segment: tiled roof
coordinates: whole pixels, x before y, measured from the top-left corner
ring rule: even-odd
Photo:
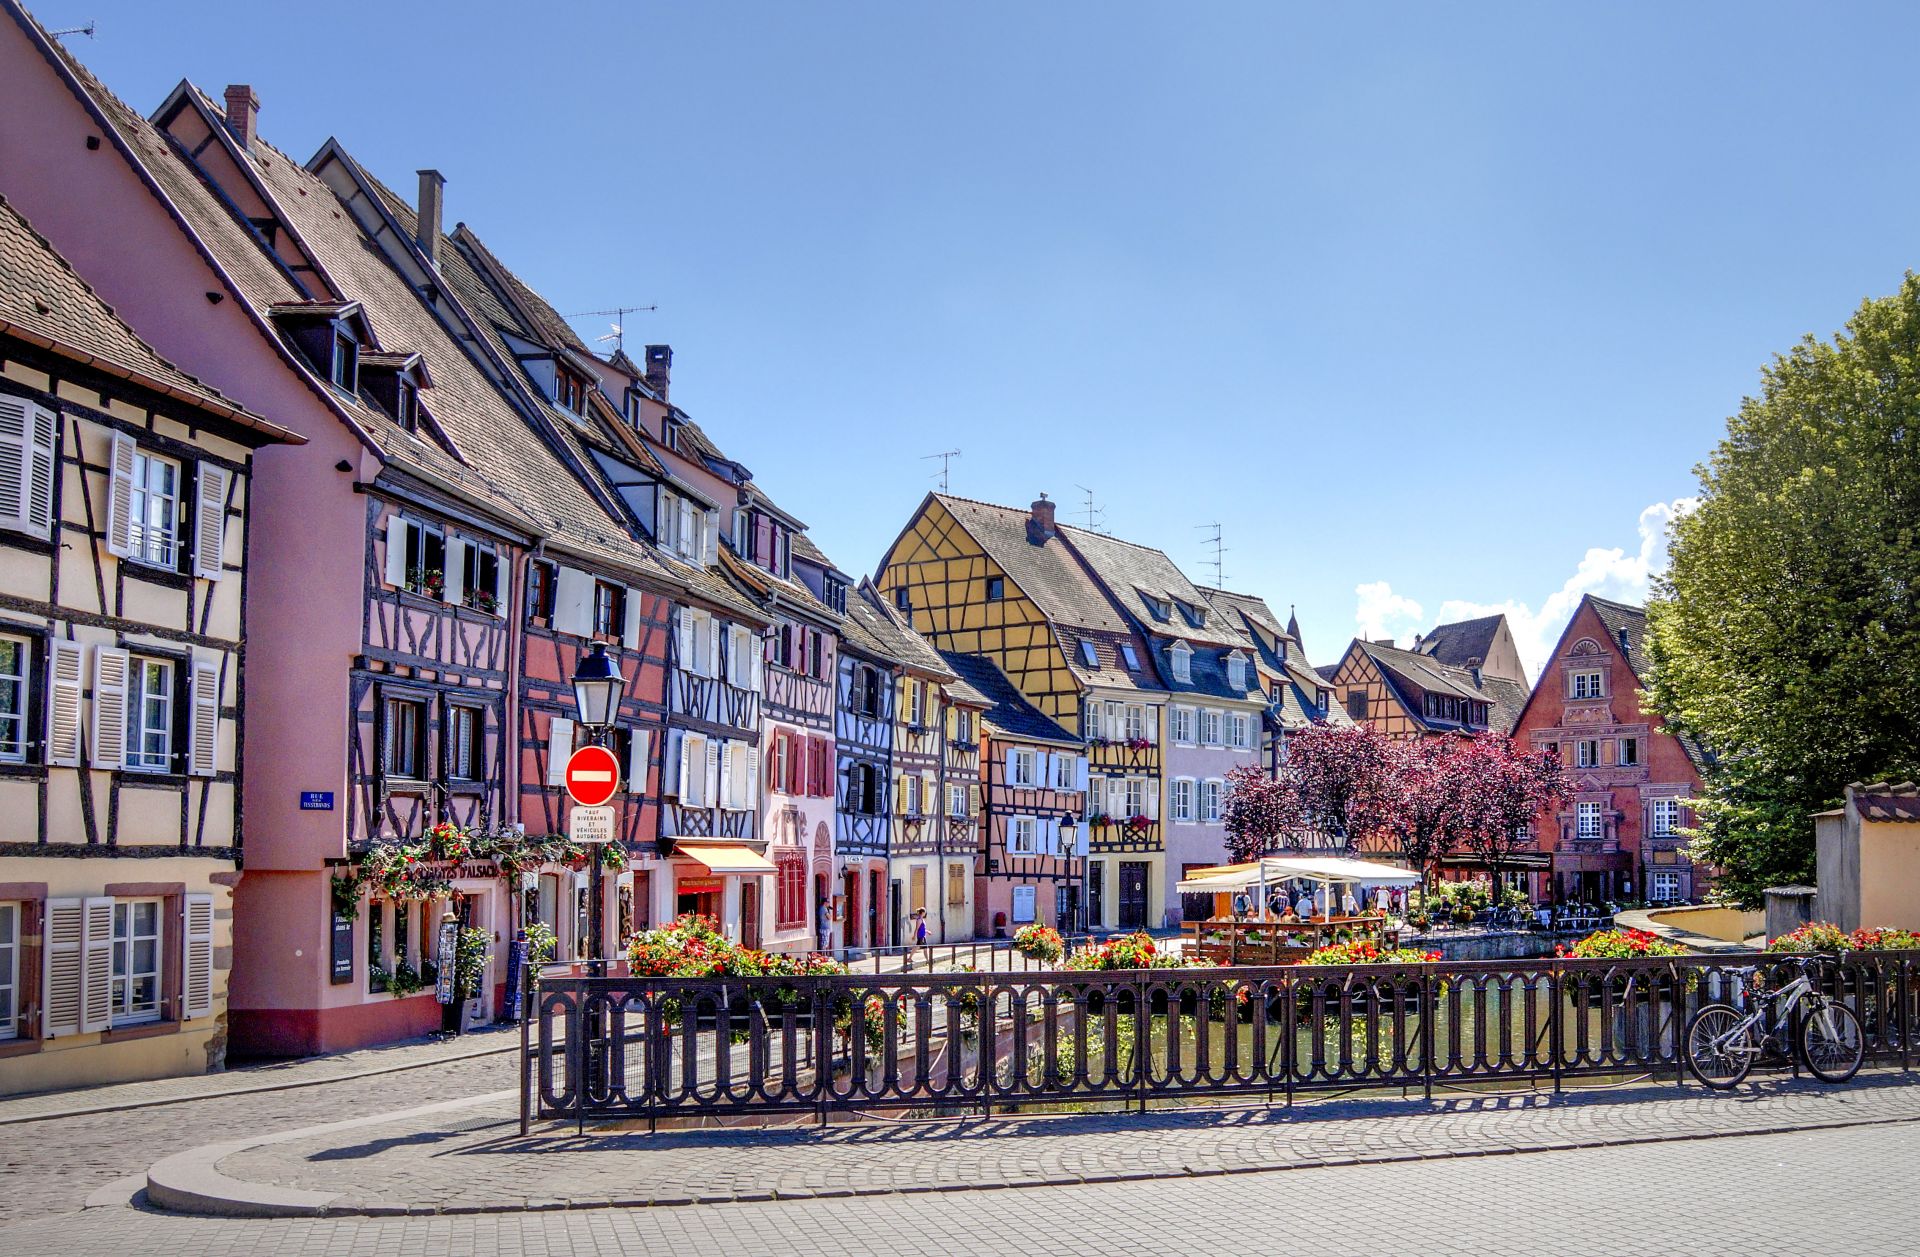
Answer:
[[[863,581],[848,599],[848,618],[858,620],[862,627],[880,643],[887,656],[912,669],[943,678],[953,675],[938,653],[920,634],[904,623],[869,582]]]
[[[1237,689],[1229,684],[1226,660],[1231,650],[1222,647],[1205,645],[1193,650],[1189,662],[1189,681],[1180,681],[1172,665],[1172,639],[1155,635],[1150,640],[1150,647],[1160,674],[1162,686],[1175,694],[1192,694],[1244,700],[1259,699],[1262,693],[1252,647],[1238,647],[1246,662],[1244,673],[1247,684]]]
[[[797,531],[791,534],[791,548],[793,556],[804,560],[823,568],[835,571],[840,571],[818,547],[805,532]]]
[[[1910,782],[1896,784],[1882,782],[1870,784],[1857,783],[1847,786],[1847,794],[1864,820],[1882,822],[1920,822],[1920,786]]]
[[[303,439],[254,414],[166,360],[127,325],[10,203],[0,196],[0,328],[40,344],[65,357],[97,365],[101,369],[208,410],[274,439]]]
[[[1468,667],[1474,661],[1484,662],[1489,658],[1492,645],[1505,618],[1503,614],[1489,616],[1437,626],[1420,639],[1417,650],[1451,666]]]
[[[794,609],[807,612],[817,619],[836,626],[845,618],[816,596],[800,581],[778,577],[734,554],[730,546],[722,545],[719,550],[721,571],[752,597],[763,599],[777,599]]]
[[[941,651],[945,663],[976,692],[987,708],[983,718],[992,728],[1010,737],[1045,741],[1077,746],[1081,742],[1032,705],[988,657]]]
[[[1026,511],[938,493],[934,497],[970,533],[994,561],[1057,627],[1090,630],[1097,634],[1129,634],[1131,629],[1072,551],[1070,544],[1055,536],[1038,545],[1028,542]]]
[[[1298,643],[1279,623],[1266,603],[1258,597],[1217,590],[1204,590],[1216,613],[1224,617],[1238,616],[1245,629],[1244,634],[1258,654],[1260,662],[1271,671],[1284,671],[1290,660],[1302,657]],[[1269,641],[1287,649],[1285,656]]]
[[[1477,680],[1469,668],[1448,666],[1427,655],[1356,639],[1360,648],[1370,657],[1399,694],[1410,717],[1431,730],[1458,728],[1458,723],[1426,717],[1421,694],[1430,693],[1489,703],[1488,729],[1504,735],[1511,733],[1529,694],[1528,688],[1516,682],[1481,672]]]
[[[1137,619],[1149,633],[1228,647],[1244,647],[1248,645],[1239,629],[1224,617],[1214,617],[1208,600],[1163,551],[1063,524],[1059,528],[1105,586],[1107,594]],[[1141,593],[1195,609],[1203,624],[1194,626],[1176,605],[1164,621],[1154,617]]]
[[[1587,594],[1585,598],[1605,628],[1613,648],[1622,650],[1637,679],[1643,683],[1652,676],[1652,662],[1646,647],[1647,618],[1644,607],[1621,603]],[[1690,734],[1676,734],[1677,739],[1696,768],[1704,770],[1712,759]]]

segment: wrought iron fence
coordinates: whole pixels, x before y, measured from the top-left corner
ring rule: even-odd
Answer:
[[[1394,965],[857,975],[810,978],[540,978],[531,999],[522,1074],[523,1117],[599,1120],[906,1109],[950,1113],[1060,1104],[1147,1104],[1258,1097],[1289,1103],[1301,1093],[1375,1087],[1413,1089],[1505,1083],[1541,1084],[1604,1076],[1650,1076],[1684,1082],[1682,1031],[1693,1010],[1710,998],[1745,1002],[1756,969],[1764,976],[1784,958],[1754,953],[1664,960],[1542,960]],[[1909,1045],[1920,1026],[1920,953],[1880,952],[1821,961],[1816,980],[1861,1013],[1869,1062],[1910,1066]]]

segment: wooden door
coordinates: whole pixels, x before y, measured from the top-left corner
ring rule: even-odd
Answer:
[[[1119,865],[1119,928],[1123,930],[1140,930],[1147,928],[1147,881],[1149,866],[1146,862],[1123,861]]]
[[[744,947],[756,949],[760,947],[760,912],[761,888],[757,879],[743,880],[741,896],[741,942]]]

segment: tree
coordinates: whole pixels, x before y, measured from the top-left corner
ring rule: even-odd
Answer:
[[[1249,765],[1230,771],[1227,778],[1227,794],[1223,809],[1223,822],[1227,833],[1229,858],[1236,862],[1251,861],[1276,848],[1282,836],[1304,828],[1297,792],[1289,782],[1276,779],[1257,766]]]
[[[1342,848],[1350,850],[1360,838],[1384,830],[1393,813],[1395,743],[1366,726],[1340,727],[1317,724],[1287,738],[1287,759],[1280,780],[1292,792],[1293,826],[1320,830],[1337,838]]]
[[[1541,811],[1564,800],[1567,790],[1567,773],[1557,754],[1521,751],[1510,739],[1485,733],[1461,744],[1454,763],[1461,785],[1460,827],[1450,836],[1452,849],[1468,851],[1487,867],[1497,885],[1501,869],[1530,838],[1529,827]]]
[[[1722,887],[1751,904],[1766,885],[1810,880],[1813,871],[1812,813],[1836,805],[1850,780],[1904,779],[1920,771],[1920,499],[1920,281],[1910,272],[1894,296],[1866,301],[1831,344],[1807,338],[1763,371],[1761,396],[1745,399],[1699,476],[1699,506],[1670,529],[1670,564],[1649,606],[1652,703],[1670,730],[1691,736],[1714,755],[1704,770],[1693,853],[1722,869]]]
[[[1399,841],[1400,853],[1420,875],[1423,892],[1463,823],[1461,812],[1465,794],[1457,763],[1461,753],[1458,740],[1448,737],[1399,742],[1391,745],[1390,782],[1382,827]]]

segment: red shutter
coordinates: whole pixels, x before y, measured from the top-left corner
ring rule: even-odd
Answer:
[[[831,774],[828,756],[828,740],[823,737],[809,737],[810,758],[812,762],[809,794],[818,797],[828,797],[831,793],[830,784]]]

